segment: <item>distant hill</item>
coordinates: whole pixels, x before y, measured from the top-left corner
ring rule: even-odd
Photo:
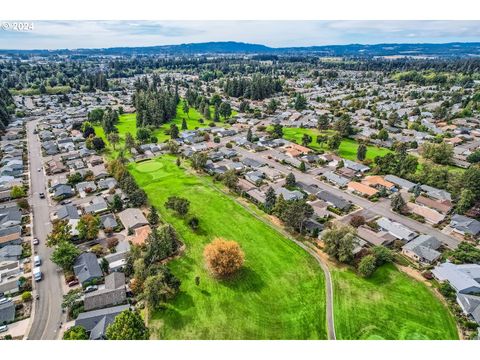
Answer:
[[[480,57],[480,43],[455,43],[433,44],[429,43],[419,44],[385,44],[365,45],[361,44],[296,47],[274,48],[263,45],[238,42],[206,42],[204,43],[196,43],[142,47],[122,47],[90,49],[26,50],[0,50],[0,54],[21,55],[38,55],[42,56],[55,55],[81,55],[88,56],[109,55],[113,56],[130,55],[163,55],[222,54],[270,54],[279,55],[312,54],[323,56],[367,57],[382,56],[425,56],[448,57]]]

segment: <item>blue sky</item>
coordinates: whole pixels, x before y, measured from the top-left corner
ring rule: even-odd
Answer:
[[[480,42],[480,21],[368,21],[359,21],[33,21],[34,30],[26,32],[19,32],[0,30],[0,49],[31,49],[92,48],[127,46],[149,46],[214,41],[238,41],[261,44],[277,47],[345,44],[358,43],[365,44],[388,43],[419,43],[430,42],[434,43],[453,42]]]

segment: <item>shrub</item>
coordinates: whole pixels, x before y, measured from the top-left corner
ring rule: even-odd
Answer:
[[[30,302],[32,300],[32,296],[31,292],[27,291],[26,291],[22,293],[21,298],[23,302]]]
[[[94,253],[97,257],[99,257],[103,256],[104,252],[102,245],[98,244],[96,245],[95,245],[90,248],[90,252]]]
[[[376,268],[376,259],[374,255],[367,255],[360,260],[358,267],[358,273],[363,277],[369,277],[375,272]]]
[[[359,215],[354,215],[350,220],[350,225],[351,225],[356,228],[360,227],[360,226],[365,224],[365,219],[363,216]]]
[[[114,237],[110,238],[108,238],[107,241],[107,248],[111,250],[111,249],[116,247],[118,244],[119,243],[118,238]]]
[[[220,238],[219,237],[205,247],[204,252],[204,256],[207,266],[214,276],[221,277],[227,277],[232,275],[240,269],[244,262],[244,253],[237,242],[233,241],[228,241]]]

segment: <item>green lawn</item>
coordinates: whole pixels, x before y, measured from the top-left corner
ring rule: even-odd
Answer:
[[[313,141],[307,146],[314,150],[327,150],[326,143],[321,146],[316,141],[317,136],[321,134],[332,134],[331,130],[324,131],[322,132],[316,129],[294,128],[283,128],[284,137],[286,140],[293,141],[299,144],[302,144],[302,138],[305,133],[311,136]],[[344,158],[355,161],[357,152],[358,144],[354,139],[343,139],[338,151],[338,155]],[[377,156],[383,156],[392,151],[388,149],[369,145],[368,144],[366,158],[373,160]]]
[[[367,279],[361,278],[352,271],[347,269],[332,269],[332,276],[334,283],[334,310],[336,334],[338,339],[458,339],[458,335],[453,317],[447,309],[424,284],[414,280],[391,265],[385,265],[377,270],[371,278]]]
[[[170,136],[165,133],[170,127],[174,123],[178,125],[179,129],[181,129],[182,119],[186,118],[188,130],[192,130],[196,128],[207,127],[211,120],[205,120],[203,124],[198,121],[205,118],[194,108],[189,109],[188,116],[183,110],[183,101],[182,99],[177,108],[177,113],[175,118],[168,123],[161,126],[154,130],[154,134],[160,143],[165,142],[170,139]],[[129,132],[136,138],[136,113],[131,113],[129,114],[123,114],[119,116],[119,120],[116,126],[121,140],[116,149],[124,147],[125,134]],[[110,145],[100,124],[96,124],[94,127],[96,135],[102,137],[107,144],[112,155],[116,155],[119,151],[113,151],[113,149]],[[217,126],[228,127],[231,126],[223,122],[223,117],[221,122],[217,123]],[[232,116],[236,115],[237,111],[232,111]],[[211,107],[211,111],[213,117],[213,107]]]
[[[175,227],[186,244],[186,252],[179,258],[169,263],[172,270],[182,281],[180,294],[169,304],[167,309],[152,314],[150,324],[156,338],[169,339],[326,339],[325,298],[325,287],[323,273],[314,259],[306,252],[251,214],[228,196],[216,190],[209,177],[195,175],[177,167],[173,156],[164,156],[148,161],[129,165],[129,169],[139,185],[147,192],[150,202],[156,206],[163,218]],[[217,237],[238,241],[245,253],[246,259],[244,267],[236,278],[222,281],[214,280],[204,268],[203,247]],[[201,229],[196,233],[192,232],[184,220],[175,216],[164,208],[164,203],[170,195],[178,195],[188,198],[191,202],[190,213],[199,217]],[[200,286],[195,285],[195,276],[201,277]]]

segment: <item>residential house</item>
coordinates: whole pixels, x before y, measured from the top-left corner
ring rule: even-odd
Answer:
[[[419,216],[423,218],[428,223],[434,225],[440,223],[445,219],[445,215],[442,214],[430,208],[416,204],[417,203],[407,202],[406,206],[410,212]]]
[[[450,227],[452,227],[454,231],[462,235],[469,235],[476,236],[480,234],[480,222],[476,220],[462,215],[456,214],[451,217]]]
[[[129,304],[123,305],[96,310],[80,313],[75,322],[75,326],[80,326],[86,329],[90,340],[98,340],[105,339],[106,330],[108,326],[112,323],[117,315],[124,311],[129,309]]]
[[[348,201],[343,198],[325,190],[319,191],[316,195],[319,199],[324,201],[329,205],[342,211],[348,211],[352,206],[352,204]]]
[[[442,254],[437,250],[441,247],[442,243],[438,239],[433,236],[429,235],[424,235],[422,234],[402,247],[402,253],[407,256],[418,262],[431,264],[435,262]]]
[[[86,311],[118,305],[126,302],[126,297],[125,274],[121,272],[113,272],[105,277],[105,283],[104,288],[85,294],[84,301],[84,308]]]
[[[144,245],[148,237],[152,231],[151,226],[147,224],[133,229],[134,233],[134,234],[128,237],[128,241],[135,245]]]
[[[103,274],[98,262],[96,255],[92,253],[83,253],[77,257],[74,263],[73,268],[75,275],[81,284],[97,279],[102,278]]]
[[[348,191],[370,198],[378,194],[378,190],[375,189],[369,186],[359,182],[352,181],[348,183],[347,187]]]
[[[395,237],[400,240],[406,241],[407,242],[413,240],[418,234],[412,230],[401,224],[384,217],[382,217],[376,221],[377,225],[382,229],[388,232]]]
[[[480,265],[476,264],[465,264],[457,265],[449,262],[445,262],[435,267],[432,271],[433,275],[440,281],[446,281],[459,293],[465,294],[480,293]]]
[[[2,325],[6,323],[10,323],[14,321],[15,317],[15,303],[10,299],[5,302],[1,303],[0,304],[0,325]]]
[[[130,229],[134,230],[135,229],[149,224],[147,220],[142,211],[136,208],[128,208],[117,214],[121,222],[126,229]]]
[[[396,176],[394,175],[387,175],[383,178],[387,181],[394,184],[399,189],[403,189],[409,192],[413,191],[413,190],[417,185],[417,184]]]

